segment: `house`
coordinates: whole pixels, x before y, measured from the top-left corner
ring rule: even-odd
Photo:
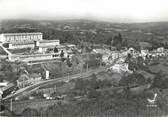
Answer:
[[[6,82],[0,82],[0,87],[4,87],[7,86],[8,83]]]
[[[149,54],[149,50],[141,50],[141,54],[143,57]]]
[[[164,52],[164,47],[159,47],[161,48],[157,48],[157,52]]]
[[[103,57],[105,58],[106,56],[107,59],[106,63],[113,63],[116,59],[120,57],[122,55],[117,51],[113,51],[109,52],[105,57],[105,54]]]
[[[126,63],[122,63],[124,64],[116,64],[107,69],[109,71],[114,72],[112,73],[117,73],[122,74],[124,72],[132,73],[133,72],[128,69],[128,64]]]
[[[135,50],[135,49],[131,47],[131,48],[128,49],[127,52],[128,53],[132,55],[134,54]]]
[[[20,88],[22,88],[36,83],[40,82],[42,79],[42,78],[41,74],[34,73],[32,74],[23,74],[18,78],[17,82],[17,86]]]

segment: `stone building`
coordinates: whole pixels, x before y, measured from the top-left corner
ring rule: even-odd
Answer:
[[[41,74],[38,74],[34,73],[32,74],[23,74],[18,78],[17,82],[17,86],[20,88],[22,88],[39,82],[43,79],[42,78]]]

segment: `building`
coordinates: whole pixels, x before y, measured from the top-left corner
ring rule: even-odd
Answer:
[[[120,73],[120,74],[124,72],[132,73],[133,72],[128,69],[128,64],[126,63],[122,63],[124,64],[116,64],[107,69],[109,71],[111,71],[115,73]]]
[[[41,32],[36,32],[32,33],[8,33],[0,34],[0,41],[3,45],[5,47],[11,49],[27,48],[32,48],[36,46],[38,47],[41,46],[43,47],[50,46],[60,45],[60,41],[58,40],[43,40],[43,36]]]
[[[160,47],[159,49],[158,47],[156,51],[159,52],[164,52],[164,47]]]
[[[3,43],[13,43],[11,44],[16,43],[29,43],[30,42],[43,40],[43,37],[41,32],[36,32],[34,33],[8,33],[0,34],[0,41]]]
[[[51,60],[56,60],[60,61],[61,59],[60,55],[61,51],[64,51],[64,57],[71,56],[73,53],[73,51],[72,51],[75,47],[76,46],[72,44],[68,44],[60,45],[60,40],[56,39],[57,40],[43,40],[43,36],[42,33],[38,32],[34,33],[8,33],[0,34],[0,49],[1,47],[4,53],[5,51],[5,53],[3,58],[7,59],[10,61],[21,61],[28,62],[28,63],[33,61],[34,62],[39,61],[37,62]],[[57,51],[57,52],[55,51],[56,49]]]
[[[17,87],[22,88],[33,84],[37,83],[42,80],[42,78],[41,74],[38,74],[35,73],[31,74],[23,74],[18,78],[17,83]]]
[[[145,57],[145,56],[149,54],[149,50],[141,50],[141,56]]]

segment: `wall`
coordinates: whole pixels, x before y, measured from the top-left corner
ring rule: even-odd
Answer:
[[[11,57],[11,61],[14,61],[18,59],[25,62],[34,61],[44,60],[51,59],[60,59],[59,54],[38,54],[34,55],[12,55]],[[57,56],[54,56],[55,55]]]
[[[19,45],[11,45],[13,46],[9,49],[16,49],[29,48],[33,48],[34,46],[34,44],[21,44]]]

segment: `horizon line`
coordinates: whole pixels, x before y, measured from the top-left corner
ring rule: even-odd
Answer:
[[[46,19],[48,18],[41,19],[37,19],[33,18],[29,19],[23,18],[3,18],[5,19],[0,19],[0,22],[13,20],[14,22],[14,20],[17,21],[17,20],[20,21],[18,20],[29,21],[65,21],[78,20],[78,21],[82,20],[80,21],[85,20],[98,22],[111,23],[121,23],[125,24],[138,23],[163,23],[161,22],[165,23],[168,22],[167,20],[163,20],[157,21],[153,20],[155,21],[151,20],[152,21],[130,21],[132,20],[128,21],[115,21],[105,20],[99,19],[93,18],[95,19],[91,18],[92,19],[88,18],[60,18],[56,19],[58,18]]]

